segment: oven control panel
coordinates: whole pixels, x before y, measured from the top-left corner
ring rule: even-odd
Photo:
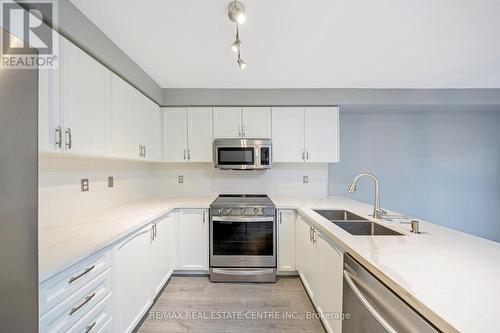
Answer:
[[[233,208],[235,207],[219,207],[217,208],[210,208],[210,212],[212,216],[275,216],[276,212],[275,208],[269,207],[239,207]]]

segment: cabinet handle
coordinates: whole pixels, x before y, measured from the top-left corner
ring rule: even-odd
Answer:
[[[79,310],[93,298],[96,294],[95,291],[94,293],[86,297],[84,301],[79,305],[70,309],[69,315],[71,315],[78,311]]]
[[[62,131],[61,126],[58,126],[55,130],[55,144],[56,148],[62,148]]]
[[[96,321],[94,321],[91,325],[87,326],[84,332],[84,333],[88,333],[93,329],[96,324]]]
[[[302,160],[305,161],[305,152],[306,151],[302,150]]]
[[[203,214],[203,223],[206,223],[206,212],[204,209]]]
[[[66,141],[66,148],[68,149],[72,149],[72,137],[71,128],[67,128],[65,132],[67,140]]]
[[[154,224],[152,224],[150,228],[150,237],[151,245],[154,240]]]
[[[190,160],[190,149],[188,149],[187,152],[187,159]]]
[[[317,233],[315,229],[313,229],[313,240],[312,238],[314,244],[315,243],[317,242]]]
[[[86,268],[83,272],[76,276],[70,278],[68,282],[70,284],[74,282],[82,277],[91,271],[95,268],[95,265],[91,265],[93,266]]]
[[[186,160],[186,149],[184,149],[184,160]]]
[[[279,212],[279,223],[282,224],[282,212]]]
[[[309,160],[309,151],[306,151],[306,159]]]
[[[245,126],[242,126],[242,137],[245,137],[246,135],[245,130]]]
[[[154,239],[156,239],[157,235],[157,223],[154,223],[153,227],[154,225]]]
[[[142,145],[139,145],[139,157],[142,157]]]
[[[312,235],[313,229],[314,228],[310,227],[310,241],[312,241]]]
[[[241,137],[242,137],[242,135],[241,126],[238,126],[238,136]]]
[[[146,145],[143,145],[143,158],[146,158],[147,154],[146,147]]]

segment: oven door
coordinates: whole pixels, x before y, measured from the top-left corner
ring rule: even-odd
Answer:
[[[256,148],[254,146],[244,147],[220,146],[216,146],[214,151],[215,155],[215,167],[221,169],[255,169],[257,164]]]
[[[210,267],[276,267],[276,226],[274,217],[212,217],[210,225]]]

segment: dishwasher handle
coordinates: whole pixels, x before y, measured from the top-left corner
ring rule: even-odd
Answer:
[[[398,333],[382,316],[373,306],[366,298],[356,285],[350,272],[344,269],[343,274],[345,279],[349,286],[352,290],[356,296],[370,313],[385,330],[390,333]]]

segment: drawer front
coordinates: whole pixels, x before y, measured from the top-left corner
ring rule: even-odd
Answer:
[[[53,308],[40,318],[39,328],[39,332],[44,333],[66,332],[72,326],[107,295],[111,292],[111,269],[108,269],[73,294],[68,297],[59,304]]]
[[[66,332],[71,333],[88,333],[107,332],[111,332],[112,318],[112,294],[110,293],[93,308],[84,316],[71,328]]]
[[[67,298],[79,289],[87,284],[97,276],[110,267],[110,252],[109,250],[96,254],[69,268],[55,276],[41,283],[39,290],[39,312],[42,315]]]

